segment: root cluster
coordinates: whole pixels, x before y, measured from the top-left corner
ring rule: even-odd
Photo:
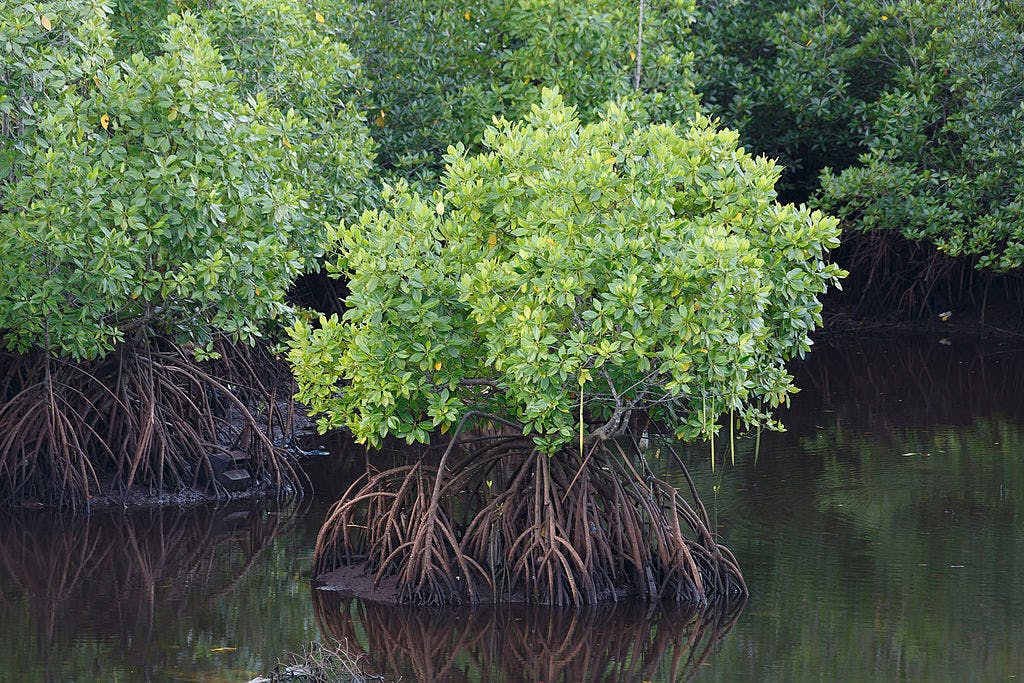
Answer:
[[[641,459],[614,442],[596,442],[585,453],[568,449],[549,455],[535,449],[530,441],[519,437],[480,437],[457,454],[450,448],[438,466],[428,464],[425,456],[412,464],[366,475],[353,484],[331,511],[318,537],[314,558],[314,575],[361,562],[378,583],[392,576],[397,582],[400,603],[428,604],[520,601],[559,605],[583,605],[635,596],[702,606],[747,594],[735,557],[715,542],[707,516],[691,484],[692,504],[671,485],[646,472]],[[447,466],[449,452],[456,462]]]
[[[994,304],[997,312],[1000,306],[1017,312],[1024,297],[1024,281],[1018,272],[1001,273],[976,268],[977,257],[953,257],[935,249],[931,243],[910,240],[897,233],[882,230],[854,231],[844,235],[842,247],[835,254],[838,263],[850,273],[842,292],[829,295],[852,313],[880,321],[907,320],[938,320],[938,313],[952,309],[959,320],[966,319],[970,310],[985,325],[986,310]],[[1017,315],[1011,324],[1019,327],[1020,321]]]
[[[188,488],[210,489],[216,486],[208,456],[218,452],[241,451],[246,457],[249,471],[260,485],[280,491],[288,490],[299,479],[284,449],[275,446],[273,434],[283,434],[289,417],[278,412],[274,385],[263,382],[267,361],[247,349],[223,348],[220,362],[199,364],[188,352],[170,343],[148,342],[138,346],[123,346],[105,358],[86,362],[63,361],[42,353],[6,355],[0,362],[0,502],[13,503],[33,501],[66,506],[80,506],[99,493],[124,492],[134,486],[143,486],[152,493],[177,491]]]

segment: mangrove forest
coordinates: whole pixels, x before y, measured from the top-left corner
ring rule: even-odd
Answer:
[[[237,666],[238,680],[361,680],[368,675],[421,680],[681,680],[726,663],[759,678],[890,677],[853,659],[837,667],[746,669],[733,652],[771,571],[798,578],[820,546],[875,557],[856,534],[885,537],[891,556],[925,567],[957,544],[927,544],[937,522],[967,519],[984,547],[941,560],[944,570],[968,569],[979,557],[996,563],[979,585],[1020,586],[1012,527],[1021,412],[1013,378],[1024,338],[1024,8],[1011,0],[736,0],[484,0],[469,2],[358,0],[0,0],[0,537],[0,604],[38,630],[42,669],[0,649],[0,668],[28,680],[206,680],[200,672],[169,674],[148,649],[88,678],[78,664],[92,656],[60,635],[67,601],[118,623],[105,638],[154,644],[156,625],[242,588],[250,571],[307,599],[287,607],[302,638],[281,638]],[[820,596],[846,594],[834,577],[784,587],[834,633],[840,608]],[[914,651],[900,649],[896,678],[978,675],[972,667],[931,670]],[[888,568],[858,591],[895,600],[910,593]],[[996,641],[981,670],[999,676],[1021,664]],[[126,623],[88,589],[104,575],[116,583],[95,594],[136,614]],[[952,647],[959,626],[918,643],[918,649]],[[202,643],[209,655],[240,657],[241,644]],[[261,630],[236,610],[218,629],[244,622],[253,643]],[[1011,632],[1024,607],[1000,614]],[[936,485],[932,476],[962,483],[958,493]],[[822,571],[841,574],[844,562],[826,559]]]

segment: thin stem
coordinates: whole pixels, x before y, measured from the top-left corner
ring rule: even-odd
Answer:
[[[643,24],[644,18],[645,0],[640,0],[639,7],[638,29],[636,53],[636,68],[633,79],[633,86],[634,90],[639,90],[641,81],[642,71],[642,57],[643,35]]]

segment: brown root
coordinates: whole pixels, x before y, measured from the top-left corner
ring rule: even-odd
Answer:
[[[258,678],[254,680],[275,683],[306,681],[310,683],[330,683],[346,681],[357,682],[383,679],[365,673],[361,664],[362,657],[351,655],[346,643],[312,642],[300,652],[289,653],[284,660],[280,660],[266,678]]]
[[[605,443],[593,444],[585,454],[567,448],[549,457],[521,437],[496,437],[477,443],[450,466],[428,466],[423,457],[414,464],[365,475],[352,486],[330,512],[318,537],[314,557],[314,577],[344,566],[362,563],[378,583],[392,576],[397,582],[399,602],[425,604],[523,601],[559,605],[592,604],[634,596],[703,606],[747,595],[735,557],[715,541],[704,509],[695,498],[693,505],[671,485],[650,475],[641,476],[625,449]]]
[[[1022,322],[1019,314],[1020,304],[1024,297],[1020,272],[1001,273],[977,268],[978,257],[952,257],[938,250],[929,242],[910,240],[893,231],[873,230],[868,232],[850,231],[844,234],[842,246],[833,253],[836,262],[851,274],[843,281],[842,291],[831,291],[824,297],[826,313],[833,317],[844,314],[868,318],[879,323],[916,320],[934,323],[943,311],[955,312],[956,320],[975,319],[984,327],[988,308],[995,308],[997,324],[1004,318],[1013,331],[1018,331]]]
[[[0,501],[18,504],[29,500],[64,506],[81,506],[100,493],[123,493],[137,485],[153,493],[179,491],[187,488],[213,490],[216,485],[208,455],[231,452],[243,454],[254,481],[261,487],[284,493],[302,480],[284,449],[275,445],[274,435],[284,436],[290,416],[279,410],[275,387],[260,380],[267,373],[250,351],[224,348],[217,365],[197,362],[189,353],[170,343],[149,342],[136,346],[122,346],[102,360],[70,363],[39,352],[21,355],[8,354],[0,390]]]

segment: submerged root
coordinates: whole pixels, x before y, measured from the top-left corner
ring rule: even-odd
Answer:
[[[363,476],[332,508],[316,542],[314,574],[319,575],[345,565],[363,563],[378,582],[394,576],[401,602],[425,604],[523,601],[559,605],[591,604],[633,596],[702,606],[747,594],[735,557],[714,540],[707,517],[695,494],[692,506],[673,486],[650,475],[641,476],[623,449],[596,443],[585,455],[567,449],[551,456],[535,450],[529,441],[514,437],[496,437],[467,452],[452,467],[429,467],[424,461]]]
[[[278,412],[275,390],[260,381],[262,370],[251,353],[224,348],[216,371],[173,344],[150,344],[122,348],[100,360],[75,363],[52,358],[45,354],[9,355],[0,387],[0,502],[16,503],[28,500],[78,507],[100,492],[122,492],[139,485],[154,493],[217,487],[208,456],[219,452],[245,455],[246,467],[259,485],[284,492],[301,479],[284,450],[274,444],[274,433],[284,436],[287,417]]]

